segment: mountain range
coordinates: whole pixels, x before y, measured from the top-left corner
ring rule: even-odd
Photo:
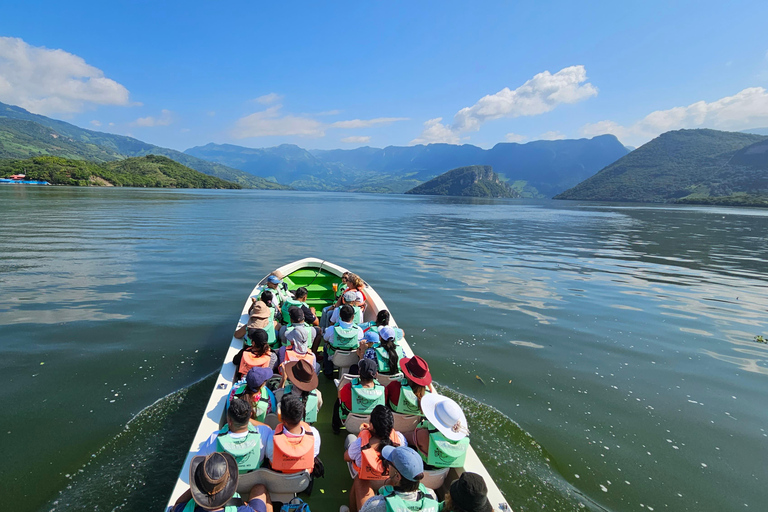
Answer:
[[[351,150],[308,150],[289,144],[266,148],[250,148],[228,144],[209,144],[185,150],[187,154],[239,169],[264,178],[299,189],[316,190],[340,190],[378,192],[404,192],[449,170],[459,167],[477,165],[489,165],[525,197],[549,197],[577,184],[629,152],[613,135],[602,135],[591,139],[535,141],[524,144],[512,143],[500,143],[487,150],[471,145],[434,144],[410,146],[391,146],[384,148],[363,147]]]
[[[672,131],[663,134],[603,169],[595,175],[576,186],[556,196],[555,199],[652,202],[669,202],[706,204],[768,206],[768,137],[762,135],[701,129]]]

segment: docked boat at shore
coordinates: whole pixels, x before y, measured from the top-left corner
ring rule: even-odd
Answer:
[[[307,472],[285,475],[263,468],[239,476],[238,490],[242,495],[256,483],[265,484],[273,502],[287,502],[297,494],[308,503],[312,510],[335,511],[349,502],[348,491],[352,482],[344,457],[344,435],[334,435],[331,424],[332,411],[338,383],[321,376],[319,387],[327,401],[320,410],[314,427],[319,431],[322,441],[320,457],[325,467],[325,477],[314,480],[309,497],[303,490],[310,484]],[[168,503],[170,508],[189,487],[190,463],[211,434],[226,424],[226,408],[237,370],[233,359],[243,347],[243,340],[233,336],[203,415]],[[319,311],[336,301],[334,283],[338,283],[347,269],[317,258],[307,258],[284,265],[275,271],[282,273],[290,291],[303,286],[308,290],[307,304]],[[451,482],[465,472],[473,472],[482,476],[488,488],[488,498],[495,511],[510,511],[508,504],[470,444],[467,451],[463,467],[435,471],[425,482],[442,500]],[[374,321],[378,312],[386,308],[384,301],[366,281],[366,305],[363,321]],[[254,288],[245,301],[237,327],[247,324],[253,297],[257,297],[266,286],[267,275]],[[408,358],[414,355],[406,339],[397,341]],[[395,318],[391,316],[390,325],[396,326]]]

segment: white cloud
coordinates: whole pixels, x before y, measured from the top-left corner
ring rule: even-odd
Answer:
[[[559,105],[576,103],[597,95],[597,88],[588,82],[585,67],[580,65],[565,68],[554,74],[545,71],[536,75],[515,90],[505,88],[494,94],[483,97],[472,106],[463,108],[455,114],[452,125],[441,124],[441,119],[428,121],[420,137],[411,141],[411,144],[438,142],[457,143],[460,139],[459,134],[469,132],[478,131],[484,122],[496,119],[538,115],[552,111]]]
[[[103,124],[100,121],[96,120],[92,120],[91,119],[90,124],[96,127],[99,127]]]
[[[563,134],[558,131],[547,131],[539,136],[539,140],[561,140],[566,138],[564,134]]]
[[[129,92],[124,86],[115,81],[105,77],[103,71],[87,64],[83,58],[59,49],[32,46],[18,38],[0,37],[0,101],[16,105],[38,114],[69,113],[80,112],[92,105],[129,105]]]
[[[260,104],[267,105],[273,104],[279,102],[283,97],[283,96],[273,92],[259,97],[254,100],[256,102]]]
[[[160,116],[158,117],[149,116],[140,118],[131,123],[130,122],[131,126],[148,127],[165,126],[172,124],[174,120],[173,117],[173,113],[169,110],[163,109]]]
[[[642,119],[628,126],[623,126],[615,122],[608,120],[586,125],[581,128],[581,133],[586,136],[594,136],[609,133],[618,137],[623,143],[638,146],[667,131],[688,128],[710,128],[724,130],[744,130],[768,125],[768,91],[762,87],[746,88],[733,96],[725,97],[709,103],[701,101],[682,107],[676,107],[666,110],[654,111]]]
[[[527,137],[526,136],[513,133],[507,133],[505,136],[505,140],[508,142],[512,142],[519,143],[527,139]]]
[[[351,136],[340,139],[341,142],[346,143],[360,144],[369,142],[371,138],[370,136]]]
[[[397,121],[405,120],[408,118],[378,118],[367,120],[356,119],[329,123],[324,123],[306,115],[281,114],[282,105],[274,105],[264,110],[244,117],[238,120],[231,134],[237,139],[268,136],[296,136],[316,138],[325,136],[326,129],[335,129],[365,128],[377,125],[390,124]]]
[[[346,129],[365,128],[377,125],[384,125],[393,123],[393,122],[409,120],[409,118],[373,118],[375,119],[365,120],[355,119],[353,120],[339,121],[329,124],[329,128],[348,128]]]

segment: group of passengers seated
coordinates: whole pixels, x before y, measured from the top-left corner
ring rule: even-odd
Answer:
[[[319,320],[314,309],[306,304],[308,293],[304,286],[288,293],[279,273],[269,275],[264,291],[252,301],[247,323],[236,330],[235,337],[243,339],[244,347],[235,357],[236,379],[228,400],[226,425],[203,442],[190,468],[190,490],[180,498],[173,512],[192,512],[196,507],[201,510],[218,510],[223,506],[221,485],[228,487],[235,476],[264,467],[287,474],[307,471],[312,474],[319,463],[320,434],[313,426],[323,402],[318,386],[318,350],[321,339],[325,341],[322,371],[331,380],[334,372],[334,352],[356,353],[360,360],[343,375],[333,410],[332,429],[337,434],[351,417],[364,421],[346,438],[344,458],[353,477],[348,506],[341,506],[341,512],[383,512],[391,510],[428,511],[492,511],[482,477],[466,472],[451,485],[443,503],[438,503],[435,493],[421,483],[426,471],[463,466],[469,442],[466,418],[457,402],[435,393],[427,361],[418,356],[408,357],[400,342],[405,337],[402,330],[390,325],[390,313],[384,310],[378,312],[375,321],[362,323],[366,300],[363,281],[355,274],[345,273],[340,287],[333,286],[338,296],[335,304],[324,309]],[[240,512],[273,510],[269,495],[263,485],[254,486]],[[395,430],[396,420],[406,418],[404,432]]]

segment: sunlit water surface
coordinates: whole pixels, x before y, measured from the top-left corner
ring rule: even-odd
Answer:
[[[416,350],[429,361],[435,379],[467,409],[475,447],[515,510],[761,510],[768,501],[765,464],[768,459],[768,347],[753,338],[768,334],[768,211],[741,209],[689,208],[298,192],[114,190],[8,186],[0,188],[0,397],[3,456],[0,475],[18,510],[113,509],[161,509],[170,491],[210,391],[210,374],[219,367],[243,301],[256,281],[275,267],[311,254],[351,268],[376,287]]]

